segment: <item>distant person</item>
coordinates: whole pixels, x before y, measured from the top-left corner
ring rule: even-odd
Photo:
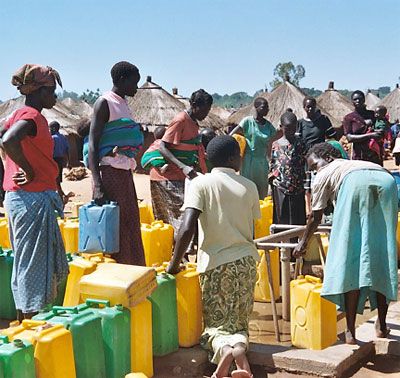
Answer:
[[[136,168],[135,156],[143,143],[143,135],[139,125],[132,120],[132,116],[125,96],[135,96],[140,78],[138,67],[128,62],[122,61],[115,64],[111,70],[113,85],[111,91],[105,93],[96,101],[88,139],[88,163],[93,177],[93,199],[97,204],[102,205],[108,200],[117,202],[120,210],[120,248],[119,253],[113,255],[118,263],[145,266],[145,261],[140,226],[138,202],[132,171]]]
[[[312,147],[315,144],[324,142],[328,139],[335,139],[337,135],[336,130],[334,129],[330,120],[327,116],[323,115],[317,107],[316,99],[312,97],[305,97],[303,101],[303,107],[306,114],[306,117],[299,120],[298,125],[297,133],[303,141],[308,149]]]
[[[141,164],[144,169],[149,169],[153,168],[159,169],[160,173],[164,173],[168,168],[168,164],[164,157],[161,154],[159,150],[160,148],[161,141],[167,128],[163,126],[159,126],[154,129],[153,135],[155,139],[154,141],[142,155]]]
[[[217,136],[216,132],[213,129],[209,128],[205,128],[201,130],[200,134],[201,138],[201,142],[204,149],[204,151],[206,151],[207,145],[208,147],[209,142]],[[207,170],[207,172],[211,172],[212,168],[212,164],[211,163],[208,159],[205,152]]]
[[[303,237],[293,252],[296,258],[305,253],[309,241],[321,221],[324,210],[330,201],[336,202],[328,251],[321,297],[334,303],[346,315],[347,329],[345,333],[345,343],[356,344],[355,326],[356,314],[362,314],[368,298],[371,310],[378,309],[378,319],[375,324],[377,337],[387,337],[389,330],[386,324],[386,316],[389,302],[397,300],[398,287],[396,234],[398,202],[396,183],[391,174],[381,166],[366,161],[341,159],[338,151],[328,143],[321,143],[313,146],[308,152],[307,159],[309,167],[317,172],[312,190],[312,214],[309,219]]]
[[[272,144],[272,152],[270,166],[270,182],[272,186],[273,210],[273,223],[279,224],[304,225],[306,221],[305,198],[304,182],[305,178],[305,162],[306,147],[303,141],[296,135],[297,119],[294,113],[287,112],[282,115],[280,120],[283,136]]]
[[[63,181],[63,168],[67,166],[68,160],[69,145],[66,137],[59,132],[60,128],[60,124],[56,121],[54,121],[49,124],[50,131],[54,143],[53,158],[56,162],[58,166],[58,171],[57,184],[62,192],[61,186],[61,182]],[[62,197],[65,197],[64,192]]]
[[[380,160],[376,153],[369,148],[369,143],[371,139],[380,140],[383,136],[383,131],[377,131],[371,132],[367,131],[375,124],[375,116],[373,111],[367,109],[365,103],[365,96],[363,92],[359,90],[352,92],[351,99],[354,106],[354,111],[346,115],[343,120],[343,124],[344,134],[349,142],[353,144],[353,154],[352,159],[369,161],[380,164]]]
[[[391,127],[392,136],[393,140],[396,139],[400,131],[400,123],[399,119],[396,119],[394,123]]]
[[[6,123],[2,132],[2,144],[6,154],[4,185],[6,193],[4,202],[9,221],[11,243],[14,254],[14,261],[11,285],[19,320],[30,318],[55,300],[59,286],[68,276],[68,265],[61,235],[57,222],[56,213],[62,217],[62,202],[57,190],[58,167],[53,158],[53,142],[47,121],[41,113],[43,109],[51,109],[56,103],[56,96],[55,92],[57,83],[61,86],[59,73],[50,67],[31,64],[25,64],[12,76],[12,83],[25,97],[25,106],[15,111]]]
[[[259,258],[253,239],[253,222],[260,217],[259,199],[257,189],[254,183],[238,174],[241,162],[239,144],[230,136],[224,135],[213,138],[207,146],[207,155],[214,168],[211,172],[193,179],[185,199],[183,221],[179,230],[172,259],[167,269],[167,273],[174,274],[179,273],[179,265],[196,229],[199,220],[200,225],[197,270],[200,274],[200,279],[203,307],[204,331],[199,344],[214,355],[211,360],[217,367],[212,377],[227,377],[231,363],[235,361],[238,371],[232,373],[232,377],[252,377],[246,354],[249,344],[249,319],[252,312],[254,299],[254,287],[256,279],[256,262]]]
[[[197,175],[196,171],[206,172],[205,159],[199,133],[199,128],[198,121],[205,119],[209,112],[213,101],[212,96],[202,89],[200,89],[192,94],[189,101],[190,105],[189,110],[178,113],[167,128],[165,133],[161,140],[159,150],[160,154],[168,165],[167,169],[163,172],[153,166],[150,170],[150,185],[154,216],[158,219],[170,224],[174,227],[176,233],[182,221],[182,213],[181,209],[184,199],[185,177],[192,179]]]
[[[387,108],[382,105],[376,107],[374,112],[375,118],[375,123],[369,128],[370,132],[382,132],[383,134],[382,138],[378,140],[372,138],[369,142],[369,148],[374,152],[375,152],[379,159],[379,164],[383,166],[383,164],[385,153],[385,145],[386,141],[390,146],[392,143],[392,136],[390,126],[390,124],[386,118],[387,114]]]
[[[256,184],[260,199],[264,199],[268,194],[269,152],[271,143],[279,137],[276,130],[272,124],[265,118],[269,111],[268,101],[262,97],[257,97],[254,101],[254,106],[256,115],[247,117],[240,121],[239,125],[232,130],[230,136],[241,130],[246,140],[246,147],[244,153],[241,170],[241,175],[251,180]]]

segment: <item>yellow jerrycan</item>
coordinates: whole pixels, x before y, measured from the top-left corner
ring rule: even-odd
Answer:
[[[170,261],[172,254],[172,249],[174,237],[174,230],[172,226],[162,221],[156,221],[150,224],[142,224],[141,227],[142,240],[145,254],[146,266],[160,265],[165,261]]]
[[[79,286],[80,280],[83,276],[91,273],[95,271],[97,265],[95,262],[82,258],[76,258],[69,263],[69,274],[67,278],[67,282],[63,304],[64,307],[75,306],[84,301],[80,299],[80,291]]]
[[[72,202],[71,207],[71,214],[73,218],[78,218],[79,216],[79,208],[85,204],[86,203],[78,201],[76,202]]]
[[[291,281],[290,286],[291,325],[291,339],[293,346],[315,350],[320,350],[328,347],[335,343],[337,339],[337,317],[335,304],[320,297],[322,286],[321,279],[308,275],[304,277],[300,275],[297,280]]]
[[[147,377],[144,373],[138,372],[140,373],[130,373],[126,375],[125,374],[125,378],[147,378]]]
[[[66,243],[64,233],[64,219],[60,218],[57,219],[57,220],[60,231],[62,238],[64,246],[65,248]]]
[[[116,263],[116,260],[101,252],[97,252],[99,253],[80,253],[79,255],[83,258],[89,261],[91,261],[97,264],[102,263]]]
[[[179,346],[184,347],[191,347],[198,344],[203,329],[202,308],[202,302],[200,285],[199,280],[199,274],[196,270],[196,264],[188,263],[182,271],[175,275],[176,283],[177,308],[178,322],[178,334]]]
[[[139,210],[140,222],[143,223],[150,224],[155,221],[151,203],[145,202],[147,201],[138,201]]]
[[[8,221],[6,217],[1,217],[0,220],[0,247],[7,249],[11,249],[11,244],[9,234],[9,228]]]
[[[131,370],[143,372],[145,377],[153,377],[153,356],[152,352],[153,348],[152,343],[152,306],[150,301],[146,299],[135,306],[129,308],[131,313]]]
[[[254,225],[254,236],[256,239],[270,235],[270,227],[272,223],[273,208],[273,204],[271,199],[268,197],[264,200],[259,200],[260,204],[261,218],[255,220]]]
[[[261,260],[257,264],[257,275],[255,288],[254,295],[254,300],[258,302],[271,302],[271,298],[269,286],[269,278],[268,274],[267,263],[265,253],[269,253],[270,257],[272,277],[273,287],[273,294],[275,300],[279,299],[280,295],[280,274],[279,253],[279,249],[277,248],[269,252],[265,252],[264,250],[258,250],[259,255]]]
[[[246,145],[246,138],[243,136],[239,134],[235,134],[231,136],[238,142],[240,150],[240,155],[243,159],[244,153],[245,155]]]
[[[79,221],[76,219],[70,220],[72,219],[66,219],[68,220],[64,220],[63,229],[63,230],[65,249],[67,253],[77,253],[78,251],[79,226]]]
[[[66,330],[61,324],[50,324],[45,321],[29,320],[24,319],[20,325],[18,321],[10,323],[10,328],[1,331],[1,333],[8,336],[10,340],[19,339],[27,340],[35,346],[34,355],[36,372],[37,378],[75,378],[76,376],[72,338],[70,331]]]

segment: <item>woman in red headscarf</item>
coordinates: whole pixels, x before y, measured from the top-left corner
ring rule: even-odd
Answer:
[[[60,283],[65,279],[68,273],[68,267],[64,247],[56,218],[56,211],[62,216],[62,201],[57,192],[56,180],[58,168],[53,158],[53,143],[47,121],[41,113],[42,109],[50,109],[56,104],[55,88],[57,83],[61,86],[60,75],[52,68],[38,65],[26,64],[13,75],[12,82],[26,98],[24,107],[15,111],[6,123],[2,133],[2,145],[6,153],[4,184],[5,196],[4,202],[9,221],[11,241],[14,253],[14,263],[12,277],[12,290],[19,317],[29,318],[54,300]]]

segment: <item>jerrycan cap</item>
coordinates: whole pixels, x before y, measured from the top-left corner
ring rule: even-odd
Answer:
[[[116,310],[119,311],[123,311],[123,309],[124,309],[122,304],[116,304],[115,307]]]
[[[23,341],[20,339],[14,339],[13,343],[15,347],[19,348],[23,348],[25,346]]]

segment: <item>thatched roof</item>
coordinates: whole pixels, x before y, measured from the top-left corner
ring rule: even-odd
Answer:
[[[216,106],[212,106],[210,113],[217,116],[224,121],[225,121],[231,116],[232,112],[222,107]]]
[[[51,109],[43,109],[42,113],[49,123],[53,121],[57,121],[61,124],[61,129],[68,133],[75,133],[75,129],[74,126],[80,121],[81,117],[72,113],[63,103],[57,102],[55,106]],[[0,124],[4,123],[13,113],[14,111],[23,107],[25,103],[25,97],[23,96],[17,97],[19,98],[9,100],[1,104],[0,105]]]
[[[400,119],[400,91],[399,84],[396,84],[396,85],[395,89],[384,98],[380,103],[382,105],[386,106],[390,117],[390,121],[394,122],[395,120]]]
[[[181,95],[179,100],[165,90],[159,85],[153,82],[152,81],[151,77],[147,77],[147,81],[139,88],[135,96],[129,99],[128,103],[131,109],[134,120],[151,131],[157,126],[168,126],[177,113],[181,112],[187,108],[185,100]],[[224,125],[223,121],[215,115],[209,114],[205,120],[199,122],[199,127],[208,127],[216,129],[222,128]]]
[[[317,96],[317,101],[318,107],[324,110],[323,113],[325,112],[329,116],[334,127],[340,127],[342,123],[344,116],[355,110],[350,100],[334,89],[334,83],[330,82],[327,90],[318,97]]]
[[[371,92],[371,90],[368,90],[365,96],[365,103],[368,109],[372,110],[376,109],[375,108],[381,100],[380,98]]]
[[[63,105],[69,109],[71,113],[79,116],[83,118],[91,118],[93,111],[93,109],[91,105],[82,100],[75,100],[71,98],[66,98],[61,101]]]
[[[147,81],[140,87],[134,97],[128,99],[128,103],[135,121],[150,129],[151,129],[157,126],[168,126],[176,114],[184,110],[185,106],[177,99],[172,95],[166,91],[159,85],[153,82],[152,81],[151,77],[147,77]]]

